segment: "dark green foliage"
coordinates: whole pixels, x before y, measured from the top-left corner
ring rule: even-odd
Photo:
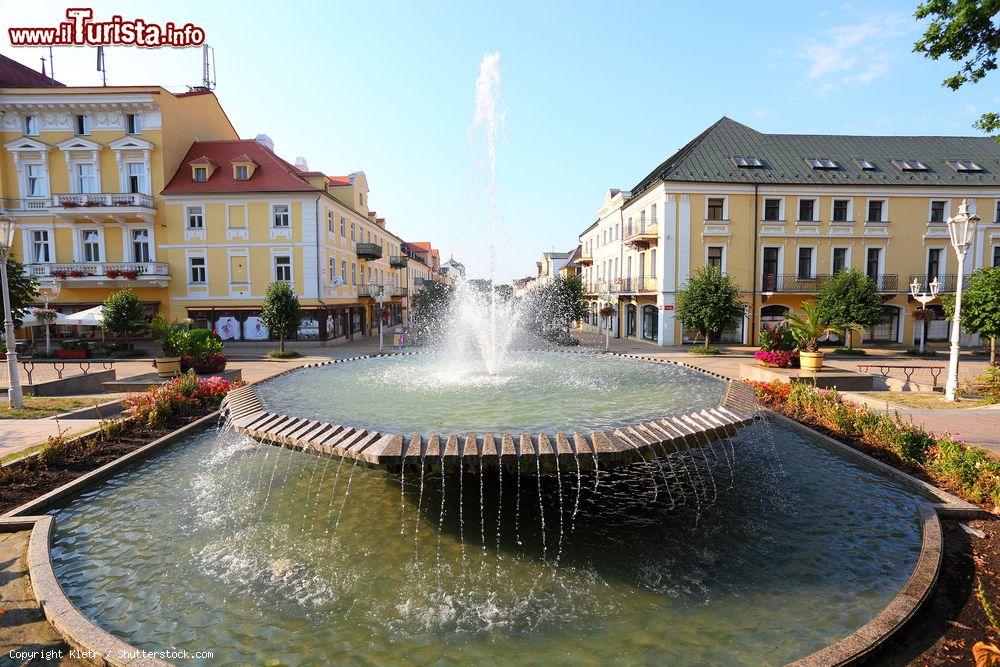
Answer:
[[[852,332],[877,324],[882,316],[883,302],[875,281],[853,269],[838,272],[822,284],[817,294],[820,316],[829,323],[832,329],[847,337],[849,348],[853,346]]]
[[[454,294],[454,288],[450,285],[439,282],[426,281],[421,288],[416,291],[411,300],[411,305],[414,324],[414,336],[416,344],[424,344],[443,335],[448,326],[452,301]]]
[[[976,333],[990,339],[990,363],[996,365],[996,340],[1000,335],[1000,267],[980,268],[973,272],[969,279],[968,285],[963,291],[961,315],[961,324],[964,330],[970,333]],[[954,297],[950,295],[942,299],[949,320],[954,317]]]
[[[298,298],[290,284],[284,281],[275,281],[268,286],[261,309],[261,320],[272,336],[277,336],[279,340],[279,351],[284,352],[284,343],[286,338],[294,336],[298,329],[301,319],[301,309]]]
[[[23,314],[36,301],[37,293],[37,284],[33,278],[24,271],[23,265],[12,258],[8,258],[6,266],[8,279],[8,287],[11,297],[11,307],[12,317],[15,323],[15,327],[20,326]],[[0,308],[3,304],[4,296],[0,293]]]
[[[149,317],[140,300],[130,288],[123,288],[112,293],[105,301],[102,308],[103,328],[112,335],[123,338],[129,351],[133,349],[131,338],[145,330],[149,327],[150,323]]]
[[[677,294],[676,314],[678,318],[686,328],[695,330],[704,338],[706,348],[709,344],[709,336],[735,327],[744,315],[746,307],[740,296],[740,288],[733,279],[725,275],[716,267],[707,266],[695,270],[688,281]]]

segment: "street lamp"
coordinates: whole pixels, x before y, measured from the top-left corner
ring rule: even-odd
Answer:
[[[371,293],[377,305],[377,313],[379,328],[379,352],[383,353],[383,312],[384,304],[391,299],[391,289],[387,290],[384,286],[376,286],[374,279],[370,282],[371,288]],[[395,283],[391,277],[388,282],[390,287]]]
[[[952,246],[955,250],[957,258],[957,279],[954,316],[952,324],[950,353],[948,375],[946,386],[946,401],[955,402],[958,385],[958,364],[960,329],[960,318],[965,259],[972,242],[976,226],[981,219],[973,213],[969,214],[967,202],[964,198],[960,204],[958,215],[948,218],[947,223]]]
[[[602,315],[604,321],[605,339],[604,351],[609,353],[609,344],[612,314],[604,314],[613,310],[611,303],[611,289],[610,284],[603,283],[598,298],[606,304],[600,308],[599,314]]]
[[[49,310],[49,303],[59,297],[61,290],[61,281],[57,279],[47,285],[40,288],[39,295],[43,302],[45,310]],[[51,355],[50,344],[50,321],[46,316],[45,323],[46,356]]]
[[[911,296],[921,304],[922,309],[926,310],[927,304],[936,298],[940,289],[940,284],[936,276],[928,286],[930,291],[926,292],[921,291],[921,285],[915,277],[911,285]],[[919,351],[924,353],[926,334],[926,319],[924,319],[921,328],[921,333]]]
[[[14,232],[16,223],[12,217],[4,213],[0,213],[0,289],[2,293],[4,304],[4,315],[6,354],[9,380],[8,399],[9,404],[12,409],[19,409],[23,407],[23,397],[18,372],[16,346],[7,272],[7,260],[13,245]]]

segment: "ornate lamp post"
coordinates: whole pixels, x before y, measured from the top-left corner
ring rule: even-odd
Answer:
[[[58,298],[61,291],[61,281],[57,279],[39,290],[39,295],[43,302],[45,310],[48,311],[50,302]],[[45,324],[46,356],[51,355],[50,342],[50,320],[46,317]]]
[[[389,290],[384,286],[376,286],[374,280],[370,282],[373,297],[377,305],[378,320],[379,326],[379,352],[383,353],[383,312],[384,304],[391,299],[391,288],[395,282],[391,277],[388,281]]]
[[[603,316],[605,335],[605,340],[604,351],[608,353],[609,349],[610,328],[612,315],[608,313],[614,309],[611,303],[611,288],[609,283],[603,283],[598,298],[606,304],[600,308],[599,314]]]
[[[23,399],[17,363],[16,345],[8,282],[7,267],[7,259],[12,248],[15,226],[15,219],[4,213],[0,213],[0,285],[4,302],[4,312],[6,355],[9,381],[8,396],[9,405],[13,409],[23,408]]]
[[[930,292],[924,292],[920,291],[921,285],[915,277],[911,285],[911,296],[921,304],[922,309],[926,310],[927,304],[936,298],[940,289],[940,284],[936,276],[932,282],[928,285]],[[922,354],[925,348],[926,330],[926,318],[921,327],[921,333],[919,349]]]
[[[958,214],[949,218],[947,222],[951,243],[956,252],[957,260],[957,279],[954,316],[952,324],[949,366],[946,387],[946,400],[951,402],[955,401],[958,387],[958,360],[959,352],[961,303],[963,287],[965,259],[972,242],[976,226],[981,218],[973,214],[969,214],[967,202],[964,198],[960,204]]]

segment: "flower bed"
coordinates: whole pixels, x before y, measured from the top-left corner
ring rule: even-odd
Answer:
[[[917,475],[967,500],[996,510],[1000,505],[1000,459],[981,449],[948,437],[931,433],[919,426],[904,422],[898,416],[873,411],[842,399],[837,392],[819,389],[803,384],[748,382],[754,389],[758,400],[781,414],[824,431],[873,456]]]
[[[792,365],[798,355],[795,351],[781,350],[771,350],[757,349],[754,354],[754,359],[763,365],[771,367],[786,368]]]
[[[199,378],[192,373],[187,373],[164,384],[153,388],[141,394],[132,394],[122,400],[127,415],[148,426],[156,426],[175,416],[185,417],[203,411],[208,407],[216,407],[230,390],[243,383],[231,383],[219,377]]]

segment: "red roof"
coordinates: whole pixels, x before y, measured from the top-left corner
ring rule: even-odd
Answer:
[[[254,140],[230,140],[226,141],[200,141],[193,143],[178,170],[164,189],[162,194],[266,192],[314,192],[318,189],[303,178],[299,170]],[[231,169],[217,169],[206,182],[194,182],[189,164],[194,159],[207,158],[219,164],[228,164],[235,160],[248,158],[258,165],[248,180],[234,180]]]
[[[427,252],[431,251],[431,246],[430,242],[406,242],[409,248],[415,248],[420,251]]]
[[[350,177],[346,176],[328,176],[328,179],[331,185],[338,186],[347,186],[351,185]]]
[[[0,87],[65,87],[63,83],[56,82],[31,68],[0,54]]]

